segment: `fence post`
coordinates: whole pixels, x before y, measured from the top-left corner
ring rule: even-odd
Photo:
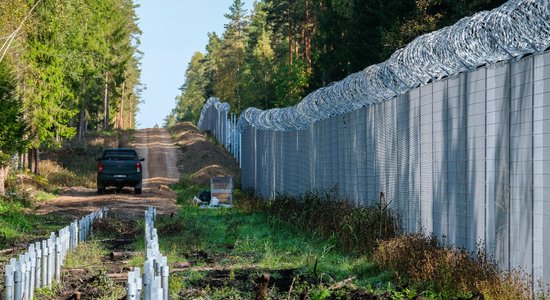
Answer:
[[[55,241],[51,237],[48,241],[48,276],[47,281],[48,279],[47,286],[51,288],[53,280],[54,276],[55,252]]]
[[[163,256],[161,260],[161,268],[162,284],[161,286],[163,290],[163,300],[168,300],[169,284],[169,268],[167,262],[167,257]]]
[[[17,298],[20,299],[27,299],[28,293],[28,264],[27,255],[25,254],[21,254],[18,259],[20,264],[21,278],[21,298]]]
[[[21,264],[20,262],[16,262],[14,276],[14,299],[18,299],[16,300],[22,299],[22,279]]]
[[[152,300],[161,299],[162,295],[163,295],[163,291],[161,287],[161,279],[159,276],[155,276],[153,277],[152,288],[152,293],[151,298]]]
[[[42,240],[42,256],[41,260],[42,264],[41,281],[41,287],[45,287],[49,284],[47,282],[48,274],[48,270],[49,254],[48,245],[46,240]]]
[[[134,279],[135,274],[133,271],[129,271],[128,273],[127,290],[127,299],[130,300],[136,299],[136,292],[135,277]]]
[[[141,269],[138,267],[137,266],[134,270],[135,274],[134,277],[136,281],[136,295],[137,299],[141,299],[141,295],[143,282],[141,275]]]
[[[34,297],[34,291],[36,276],[35,278],[36,272],[36,255],[35,248],[34,244],[31,244],[29,248],[28,253],[30,261],[29,270],[29,299],[33,299]]]
[[[15,283],[14,278],[14,271],[12,265],[8,264],[6,266],[5,264],[4,275],[4,300],[14,300],[14,287]]]
[[[147,260],[145,263],[143,277],[143,286],[144,300],[157,300],[151,298],[151,294],[152,274],[152,270],[151,261]]]
[[[60,275],[61,269],[61,251],[62,253],[61,246],[61,241],[60,237],[57,237],[55,241],[55,278],[56,282],[60,282],[60,278],[61,274]]]
[[[35,246],[36,263],[35,276],[35,288],[40,288],[41,286],[41,282],[42,262],[42,256],[41,243],[36,241]]]

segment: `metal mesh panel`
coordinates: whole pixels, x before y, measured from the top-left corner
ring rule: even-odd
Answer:
[[[510,103],[511,107],[510,132],[510,154],[511,158],[510,165],[511,176],[510,181],[511,194],[510,203],[510,267],[523,266],[528,270],[532,270],[532,244],[533,230],[532,226],[533,214],[533,143],[533,67],[533,59],[531,57],[511,65],[511,96]]]
[[[550,182],[550,57],[549,55],[535,57],[534,66],[534,133],[534,181],[533,192],[534,214],[533,257],[534,271],[533,269],[534,278],[544,278],[546,282],[550,282],[550,258],[548,254],[550,247],[550,187],[548,183]]]
[[[410,107],[409,114],[409,139],[410,143],[409,154],[409,195],[410,199],[408,219],[408,232],[420,232],[420,226],[421,215],[420,206],[421,172],[420,167],[420,89],[413,89],[409,94]]]
[[[420,190],[421,222],[422,230],[427,233],[433,232],[433,221],[432,217],[433,213],[433,196],[432,192],[433,188],[433,167],[432,154],[433,138],[432,123],[433,118],[432,105],[433,84],[431,84],[420,88],[420,166]]]
[[[485,155],[485,122],[486,110],[485,112],[486,101],[485,97],[486,91],[486,69],[481,69],[468,74],[466,83],[467,89],[467,97],[466,101],[467,105],[467,118],[466,122],[467,126],[467,192],[466,196],[467,204],[467,248],[474,251],[476,246],[476,241],[485,239]]]
[[[409,170],[409,161],[410,157],[409,150],[411,146],[410,142],[409,117],[410,106],[409,97],[409,93],[398,97],[396,101],[397,109],[397,117],[396,121],[397,131],[397,166],[398,170],[397,195],[397,200],[399,203],[399,208],[397,212],[401,224],[406,232],[410,232],[410,220],[411,216],[409,213],[411,199],[409,187],[410,183]]]
[[[448,235],[448,203],[446,195],[446,172],[447,174],[446,163],[447,156],[446,149],[446,126],[448,121],[447,98],[447,80],[433,83],[432,98],[432,159],[433,173],[432,184],[433,206],[432,218],[433,222],[433,233],[443,241]]]
[[[486,199],[487,203],[486,210],[486,245],[488,253],[494,257],[500,265],[507,268],[509,264],[508,260],[509,254],[509,215],[510,183],[509,154],[510,118],[510,94],[508,89],[510,80],[510,64],[498,64],[487,69],[486,130]]]

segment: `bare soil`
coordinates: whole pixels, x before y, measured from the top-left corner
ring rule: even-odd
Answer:
[[[181,150],[181,155],[179,163],[182,173],[189,175],[193,183],[209,185],[211,177],[216,176],[233,176],[235,181],[239,184],[240,174],[239,167],[234,158],[227,152],[222,149],[219,145],[214,145],[214,138],[209,138],[199,130],[196,126],[189,122],[183,122],[173,127],[172,130],[176,141]]]

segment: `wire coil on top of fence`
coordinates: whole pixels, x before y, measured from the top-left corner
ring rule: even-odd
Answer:
[[[499,7],[490,11],[484,11],[462,19],[454,25],[418,37],[404,48],[398,50],[385,62],[367,67],[362,71],[352,74],[340,81],[319,89],[311,93],[295,106],[283,108],[277,108],[263,111],[256,108],[249,108],[242,113],[237,124],[241,132],[248,126],[252,126],[260,130],[288,131],[305,129],[315,122],[333,116],[353,111],[365,106],[383,101],[404,93],[413,88],[444,77],[475,69],[479,66],[543,51],[550,45],[550,5],[548,0],[512,0]]]

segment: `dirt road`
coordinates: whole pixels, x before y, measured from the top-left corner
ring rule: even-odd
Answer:
[[[132,188],[124,188],[120,193],[116,193],[115,189],[110,189],[103,195],[98,195],[96,190],[82,187],[74,187],[63,191],[58,198],[43,203],[37,210],[38,214],[60,213],[80,216],[103,207],[107,207],[117,215],[130,218],[141,217],[148,206],[156,206],[160,213],[171,213],[177,211],[176,194],[166,186],[178,180],[179,174],[177,166],[178,150],[174,144],[167,130],[161,128],[137,130],[135,134],[135,140],[132,146],[138,151],[139,155],[147,159],[143,163],[143,194],[135,195]]]

